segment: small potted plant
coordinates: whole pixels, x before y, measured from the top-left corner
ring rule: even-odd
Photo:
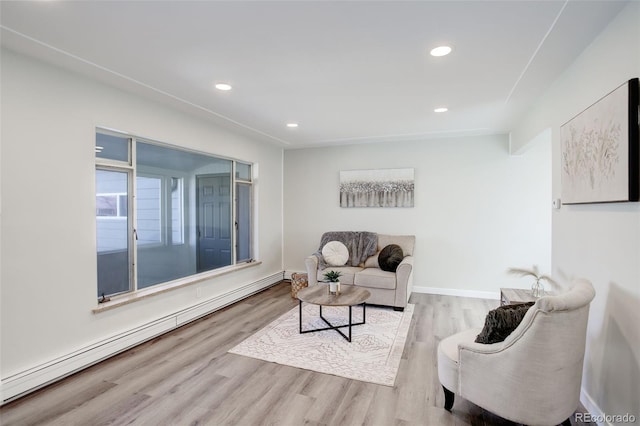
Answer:
[[[340,292],[340,284],[339,277],[341,276],[341,272],[332,270],[325,273],[324,276],[329,282],[329,292],[332,294],[339,294]]]
[[[546,281],[553,286],[557,286],[557,284],[552,278],[547,275],[541,275],[536,264],[531,270],[519,268],[509,268],[508,271],[511,274],[523,276],[529,276],[534,277],[535,281],[532,285],[532,295],[536,298],[542,297],[545,291],[542,281]]]

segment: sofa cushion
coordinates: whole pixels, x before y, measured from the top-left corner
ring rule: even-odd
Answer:
[[[358,273],[364,269],[359,267],[343,266],[332,266],[319,271],[318,269],[317,278],[318,281],[325,281],[324,274],[329,271],[336,271],[341,273],[340,280],[341,284],[347,284],[351,285],[354,284],[354,276]]]
[[[342,242],[336,241],[329,241],[322,249],[322,255],[325,261],[328,265],[335,266],[342,266],[346,264],[349,258],[349,253],[347,247]]]
[[[378,258],[379,256],[379,252],[378,252],[374,255],[369,257],[365,260],[364,267],[367,268],[379,268]]]
[[[396,273],[386,271],[376,268],[366,268],[356,274],[354,284],[359,286],[372,288],[389,289],[396,289]]]
[[[398,266],[402,261],[404,257],[402,249],[399,245],[395,244],[390,244],[385,247],[381,250],[379,254],[378,261],[381,270],[392,272],[395,272]]]
[[[454,393],[459,393],[459,382],[458,378],[459,364],[459,344],[471,342],[480,331],[480,329],[472,328],[445,338],[438,344],[437,351],[437,361],[438,377],[441,384]]]

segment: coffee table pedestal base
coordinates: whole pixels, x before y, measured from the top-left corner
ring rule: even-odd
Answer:
[[[366,323],[366,303],[361,304],[363,313],[362,322],[354,323],[352,321],[352,311],[353,305],[348,305],[349,313],[349,319],[348,324],[340,325],[333,325],[323,316],[322,311],[322,305],[319,305],[319,317],[329,326],[321,328],[305,330],[302,329],[302,299],[299,302],[299,328],[300,334],[322,331],[327,330],[333,330],[337,331],[340,335],[348,341],[351,342],[352,338],[352,327],[357,325],[361,325]],[[348,336],[339,329],[348,327]]]

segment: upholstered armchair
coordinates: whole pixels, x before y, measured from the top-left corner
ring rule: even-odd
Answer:
[[[514,422],[530,425],[570,425],[570,417],[578,407],[581,385],[589,305],[596,293],[589,280],[577,279],[569,290],[556,296],[543,296],[529,308],[518,327],[501,342],[486,344],[474,342],[481,329],[471,329],[443,339],[438,346],[438,374],[445,393],[445,409],[452,411],[455,394],[497,415]]]

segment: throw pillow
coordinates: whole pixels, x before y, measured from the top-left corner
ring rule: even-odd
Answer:
[[[347,247],[342,243],[338,241],[329,241],[322,249],[322,255],[326,263],[331,266],[342,266],[346,264],[349,258],[349,253]]]
[[[524,317],[528,310],[535,302],[524,303],[508,305],[504,305],[492,310],[487,314],[484,327],[480,334],[476,337],[475,342],[479,343],[488,344],[504,341],[508,335],[516,329]]]
[[[381,269],[385,271],[394,272],[396,271],[398,266],[402,261],[404,257],[402,249],[399,245],[394,244],[390,244],[383,248],[380,252],[378,258],[378,263]]]

